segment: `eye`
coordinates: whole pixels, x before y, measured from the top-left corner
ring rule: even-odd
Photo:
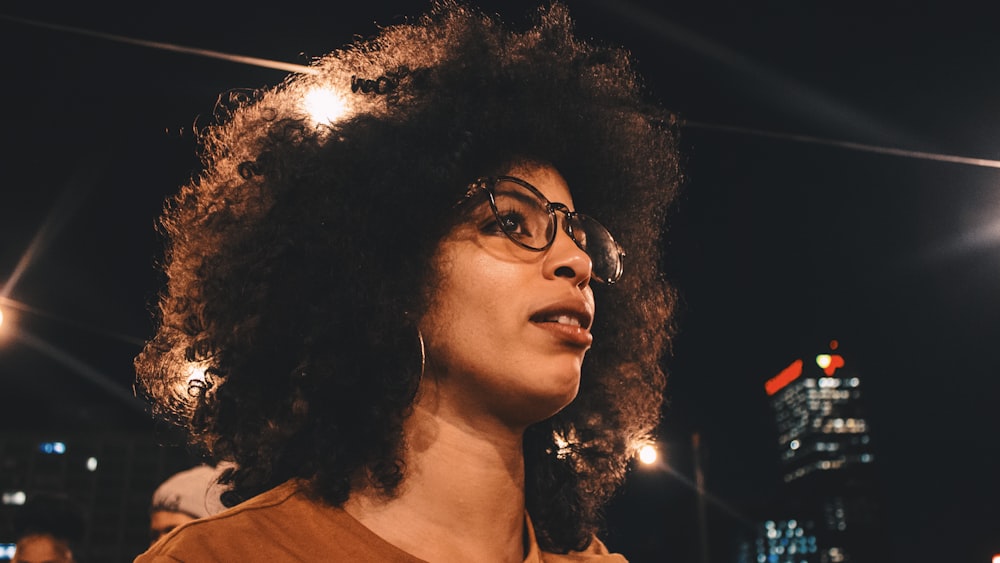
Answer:
[[[553,224],[546,202],[516,183],[502,182],[495,189],[492,202],[495,213],[495,221],[483,230],[488,233],[504,234],[519,245],[533,249],[543,249],[551,239]]]
[[[525,240],[531,239],[534,235],[533,230],[523,212],[519,210],[513,209],[505,211],[498,209],[498,221],[493,222],[500,230],[515,238]]]
[[[481,233],[496,235],[505,235],[521,240],[530,240],[533,236],[533,232],[526,217],[521,213],[517,211],[499,211],[496,217],[491,215],[488,220],[484,220],[480,227]]]

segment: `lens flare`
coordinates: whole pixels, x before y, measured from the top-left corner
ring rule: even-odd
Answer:
[[[334,124],[348,114],[349,106],[346,99],[338,93],[328,88],[316,88],[306,93],[303,98],[303,107],[313,121],[317,125]]]

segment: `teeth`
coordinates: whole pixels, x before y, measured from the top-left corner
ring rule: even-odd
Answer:
[[[559,324],[565,324],[579,327],[581,324],[577,318],[566,315],[561,315],[553,319],[553,321]]]

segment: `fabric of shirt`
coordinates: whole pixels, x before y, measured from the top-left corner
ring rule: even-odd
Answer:
[[[135,559],[135,563],[264,562],[336,562],[427,563],[385,541],[345,511],[310,499],[294,481],[290,481],[219,514],[191,522],[176,529]],[[543,552],[538,546],[530,518],[526,518],[528,549],[523,563],[627,563],[623,556],[609,553],[605,545],[596,537],[584,551],[559,554]]]

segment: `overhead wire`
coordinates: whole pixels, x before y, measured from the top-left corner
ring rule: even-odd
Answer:
[[[1000,169],[1000,160],[987,159],[875,145],[793,133],[773,131],[685,119],[681,119],[677,122],[681,128],[697,129],[742,134],[801,143],[821,145],[871,153],[965,165]],[[41,21],[4,14],[0,14],[0,19],[31,26],[92,37],[150,48],[204,57],[294,73],[314,74],[319,71],[313,67],[256,57],[246,56],[158,41],[153,41]]]
[[[164,42],[147,40],[86,29],[77,27],[51,23],[4,14],[0,14],[1,19],[36,27],[65,32],[156,49],[217,59],[232,62],[302,74],[315,74],[318,70],[308,66],[255,57],[232,54],[208,49],[190,47]]]
[[[841,140],[830,139],[807,135],[770,131],[727,125],[716,124],[680,119],[678,125],[683,128],[700,129],[751,135],[796,142],[822,145],[858,151],[897,156],[909,158],[993,168],[1000,168],[1000,160],[996,160],[961,156],[881,146]]]

